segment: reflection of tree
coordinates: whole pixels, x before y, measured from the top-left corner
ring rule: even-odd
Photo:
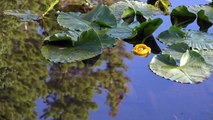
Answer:
[[[41,55],[39,51],[39,47],[42,43],[37,40],[43,39],[35,34],[37,33],[24,33],[20,34],[20,31],[24,31],[14,22],[17,22],[10,19],[7,20],[10,20],[4,28],[5,30],[3,34],[0,38],[1,43],[1,54],[0,61],[1,79],[0,83],[2,87],[0,90],[0,119],[12,120],[17,119],[36,119],[36,114],[34,110],[35,106],[35,101],[40,94],[45,94],[46,90],[44,85],[41,80],[45,80],[47,76],[46,67],[47,66],[43,60]],[[3,17],[3,21],[7,19],[6,17]],[[9,31],[5,31],[8,29]],[[36,27],[31,27],[34,28]]]
[[[100,59],[95,66],[96,66],[102,62],[107,64],[107,68],[94,69],[94,67],[89,67],[80,62],[71,64],[53,64],[50,68],[50,77],[47,83],[47,85],[52,94],[49,95],[46,99],[48,106],[45,110],[45,112],[43,116],[44,118],[53,116],[56,119],[88,119],[88,111],[91,109],[95,109],[97,105],[92,100],[94,96],[95,91],[101,88],[107,89],[108,91],[107,99],[106,103],[110,105],[111,109],[111,115],[116,115],[118,111],[118,106],[121,102],[125,94],[128,90],[126,83],[130,80],[124,76],[124,70],[127,69],[123,61],[123,58],[127,58],[129,59],[132,57],[126,53],[122,43],[118,41],[118,44],[116,48],[106,50],[102,55]]]
[[[125,78],[124,72],[127,68],[127,67],[124,63],[124,58],[132,59],[131,58],[130,54],[124,53],[125,49],[121,41],[117,41],[117,47],[116,47],[112,49],[107,49],[105,53],[102,58],[103,59],[105,60],[107,65],[106,67],[107,68],[103,70],[101,69],[97,71],[98,78],[100,81],[100,87],[102,87],[108,90],[107,100],[106,103],[110,105],[111,109],[110,115],[114,116],[117,114],[118,110],[118,106],[121,102],[124,97],[124,95],[128,90],[126,84],[129,80],[126,76]]]
[[[38,25],[32,22],[25,24],[10,16],[5,16],[0,12],[0,69],[1,73],[0,78],[0,120],[26,119],[27,120],[36,119],[37,116],[35,110],[35,100],[41,96],[44,97],[48,106],[44,111],[43,118],[48,117],[52,117],[56,119],[88,119],[88,113],[90,109],[96,109],[97,107],[96,103],[92,101],[95,93],[102,88],[107,89],[108,93],[106,103],[110,105],[112,115],[116,114],[118,110],[118,106],[128,89],[125,85],[129,80],[125,77],[124,72],[127,69],[123,61],[125,58],[130,59],[130,55],[126,53],[122,42],[118,41],[118,44],[116,48],[106,50],[99,60],[93,67],[86,66],[81,62],[70,64],[54,64],[49,66],[48,63],[41,55],[40,50],[44,37],[36,33]],[[31,9],[32,11],[43,10],[45,5],[49,1],[36,1],[38,2],[30,1],[30,5],[26,0],[16,6],[13,5],[18,3],[14,0],[8,1],[0,2],[0,8],[7,9]],[[45,20],[39,22],[43,28],[45,28],[45,33],[50,34],[55,32],[60,29],[55,21]],[[106,68],[94,69],[98,66],[105,64],[106,62]],[[28,27],[27,31],[25,28],[26,24]],[[49,80],[48,77],[48,73],[49,71]]]
[[[1,73],[0,78],[0,120],[6,120],[25,119],[27,120],[36,119],[37,116],[34,110],[36,105],[35,104],[35,100],[41,95],[45,95],[47,90],[43,81],[47,78],[47,63],[43,59],[40,53],[41,41],[43,38],[36,33],[36,24],[30,23],[29,31],[24,31],[24,25],[17,20],[12,17],[3,15],[1,11],[0,16],[0,69]],[[20,4],[15,6],[17,1],[12,0],[10,1],[0,1],[0,8],[4,10],[7,9],[16,9],[21,8],[28,5],[28,9],[32,5],[37,4],[38,3],[31,1],[31,4],[25,3]],[[36,5],[31,9],[36,9]]]
[[[76,63],[72,64],[53,64],[50,68],[50,77],[47,83],[47,85],[52,94],[48,96],[47,95],[46,101],[48,106],[49,107],[45,109],[45,114],[41,117],[48,117],[52,116],[56,119],[72,119],[70,120],[87,119],[88,117],[88,113],[89,109],[95,109],[97,105],[93,102],[92,101],[92,100],[97,82],[91,74],[91,69],[83,67],[82,63]]]

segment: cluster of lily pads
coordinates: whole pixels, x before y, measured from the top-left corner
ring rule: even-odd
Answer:
[[[158,27],[163,21],[159,18],[153,20],[149,19],[147,22],[146,19],[142,14],[143,9],[150,10],[146,16],[150,16],[157,13],[153,10],[160,12],[158,9],[150,5],[147,4],[143,7],[139,7],[145,4],[144,3],[138,2],[120,2],[115,4],[110,7],[100,4],[91,11],[85,14],[73,13],[68,13],[60,12],[57,18],[57,22],[63,27],[68,29],[67,30],[47,37],[44,41],[44,45],[42,49],[43,56],[53,62],[72,62],[79,61],[92,58],[102,53],[105,48],[109,48],[115,46],[115,39],[125,40],[126,41],[133,44],[137,44],[141,43],[147,39]],[[142,20],[141,23],[137,21],[133,23],[133,20],[136,16],[140,20]],[[123,9],[119,6],[124,6],[125,3],[127,5]],[[123,14],[119,15],[123,10],[125,11]],[[131,17],[129,17],[129,12],[131,12]],[[135,6],[134,8],[130,8],[130,6]],[[125,18],[129,19],[124,21],[121,19],[127,19]],[[138,10],[134,9],[138,7]],[[127,22],[131,20],[132,22]],[[137,11],[137,13],[133,12]],[[137,16],[134,14],[138,14]]]
[[[150,64],[150,69],[158,75],[170,80],[179,82],[184,83],[199,83],[206,79],[211,75],[211,71],[213,68],[213,33],[207,33],[208,29],[212,26],[213,20],[213,6],[211,2],[209,5],[205,5],[183,6],[179,6],[172,10],[170,17],[171,17],[171,21],[174,26],[171,27],[167,30],[160,33],[157,38],[165,44],[169,46],[163,50],[161,54],[154,56]],[[183,29],[181,29],[185,27],[189,24],[197,20],[197,23],[200,27],[200,31]]]
[[[173,26],[159,34],[158,40],[169,46],[162,51],[156,43],[152,34],[164,21],[160,18],[151,19],[152,15],[168,14],[168,9],[169,3],[157,0],[154,6],[143,2],[133,1],[123,1],[115,3],[109,7],[102,4],[97,5],[93,10],[85,14],[69,12],[70,13],[60,12],[59,11],[57,19],[58,24],[66,29],[60,33],[56,33],[45,38],[43,46],[41,50],[44,57],[53,62],[69,63],[77,61],[87,60],[95,57],[101,54],[106,48],[110,48],[116,45],[115,39],[123,40],[135,46],[139,44],[146,45],[146,49],[147,53],[145,55],[141,55],[146,57],[150,51],[155,54],[159,54],[154,56],[149,66],[152,71],[158,75],[167,79],[183,83],[197,83],[201,82],[210,76],[213,68],[213,33],[207,33],[208,29],[212,26],[213,20],[213,6],[211,2],[209,5],[179,6],[172,10],[170,15]],[[200,31],[193,30],[181,29],[196,20],[200,27]],[[6,11],[7,14],[13,15],[13,13]]]

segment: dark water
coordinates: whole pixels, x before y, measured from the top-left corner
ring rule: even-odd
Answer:
[[[32,120],[36,119],[77,120],[166,120],[213,120],[213,85],[212,76],[207,80],[199,84],[182,84],[169,81],[162,78],[154,74],[149,70],[148,65],[154,55],[152,54],[147,58],[135,56],[131,53],[132,45],[118,41],[117,47],[110,50],[106,50],[96,64],[92,67],[86,67],[81,62],[70,64],[54,64],[49,62],[42,57],[40,50],[44,37],[50,34],[60,31],[59,27],[54,19],[40,22],[40,24],[32,22],[28,23],[21,22],[16,18],[0,14],[1,18],[0,23],[0,43],[1,47],[0,52],[0,69],[1,73],[0,80],[1,85],[0,94],[0,120],[16,120],[21,119]],[[39,14],[51,0],[41,1],[32,1],[20,2],[17,6],[17,1],[7,1],[0,0],[0,9],[4,10],[9,9],[20,9],[24,10],[28,9]],[[209,2],[204,0],[183,1],[171,0],[173,8],[179,5],[185,5],[204,4]],[[169,17],[164,17],[164,22],[154,34],[155,37],[162,31],[168,29],[171,25]],[[189,28],[198,30],[196,23],[189,25]],[[46,31],[41,33],[40,27]],[[166,47],[160,43],[157,43],[162,47]],[[209,32],[213,32],[212,27]]]

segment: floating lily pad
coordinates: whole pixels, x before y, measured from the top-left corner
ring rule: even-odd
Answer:
[[[129,38],[123,39],[127,42],[133,44],[138,44],[142,43],[145,39],[149,38],[156,29],[162,24],[163,20],[159,18],[157,18],[152,20],[150,19],[147,21],[142,23],[138,26],[137,26],[134,28],[132,36],[130,36]]]
[[[169,46],[162,51],[162,54],[168,54],[173,58],[174,58],[175,61],[179,62],[181,61],[179,61],[182,55],[188,50],[190,50],[190,47],[185,43],[176,43],[178,44],[173,44]]]
[[[180,6],[176,7],[176,8],[172,10],[171,15],[170,14],[172,24],[179,27],[187,27],[187,25],[193,22],[196,18],[196,14],[193,13],[189,11],[188,10],[186,6]]]
[[[187,50],[181,57],[179,61],[180,61],[179,66],[177,63],[175,59],[168,54],[162,54],[154,56],[149,66],[152,71],[158,75],[165,78],[170,80],[173,81],[184,83],[198,83],[202,82],[210,76],[211,72],[211,67],[206,63],[204,59],[200,54],[195,51],[189,50]]]
[[[29,12],[31,11],[26,11],[23,13],[20,12],[16,10],[6,10],[5,9],[4,14],[9,15],[11,15],[21,19],[23,21],[27,21],[38,20],[39,18],[40,17],[36,14],[33,14]]]
[[[198,26],[199,24],[200,30],[200,31],[207,32],[207,31],[213,24],[213,23],[209,21],[209,18],[205,15],[205,11],[204,10],[200,10],[197,14],[198,17],[197,22]]]
[[[155,6],[159,8],[160,10],[164,12],[164,14],[168,15],[170,13],[169,9],[171,5],[170,1],[168,0],[158,0],[155,2]]]
[[[152,20],[150,19],[146,22],[144,22],[137,27],[137,25],[134,30],[137,34],[138,35],[142,35],[144,37],[149,37],[151,34],[152,36],[152,34],[163,22],[164,21],[160,18],[157,18]]]
[[[58,46],[57,44],[53,45],[49,44],[43,46],[41,51],[42,51],[43,56],[53,62],[58,62],[67,63],[84,60],[87,59],[94,57],[98,55],[102,52],[102,47],[101,42],[97,33],[92,29],[89,30],[85,31],[79,36],[79,38],[77,42],[75,42],[74,46],[68,46],[70,47],[64,46]]]
[[[179,61],[182,55],[188,50],[190,50],[190,47],[185,43],[177,43],[179,44],[174,44],[170,46],[169,46],[161,52],[163,53],[161,54],[168,54],[172,57],[179,63],[181,61]],[[213,69],[213,50],[196,50],[196,52],[198,52],[205,60],[208,65]]]
[[[213,49],[213,33],[209,33],[198,31],[192,30],[188,30],[182,31],[178,28],[174,27],[172,27],[168,30],[164,31],[163,32],[159,34],[158,39],[162,42],[168,45],[170,45],[183,42],[189,45],[190,47],[195,48],[200,50],[203,49]]]
[[[199,52],[205,59],[205,60],[213,70],[213,50],[200,50]]]
[[[130,8],[134,9],[135,13],[137,11],[141,12],[144,16],[144,17],[149,18],[154,15],[161,14],[163,13],[156,7],[154,7],[154,6],[143,2],[133,1],[121,1],[116,3],[115,3],[111,6],[110,7],[110,8],[112,12],[115,16],[118,21],[120,21],[124,10],[128,8]]]
[[[73,41],[77,41],[78,37],[81,35],[82,31],[74,30],[68,30],[69,35]]]
[[[135,9],[128,7],[130,8],[128,8],[124,10],[122,15],[121,16],[121,17],[125,22],[129,24],[133,22],[135,17],[135,13],[136,14],[134,10]]]
[[[213,11],[213,7],[210,3],[209,5],[199,5],[187,6],[187,7],[189,11],[194,13],[197,14],[200,10],[204,10],[205,11],[205,15],[208,17],[209,21],[213,23],[213,13],[212,15]]]
[[[91,22],[95,22],[99,24],[100,26],[111,27],[115,27],[117,24],[116,18],[115,17],[111,12],[108,7],[105,6],[101,4],[98,5],[98,6],[91,11],[86,14],[85,15],[83,18],[83,19]]]
[[[114,38],[119,39],[124,39],[131,36],[132,35],[132,31],[133,29],[126,25],[118,25],[117,27],[113,28],[110,29],[107,33],[108,35]]]
[[[59,24],[60,25],[71,30],[74,30],[83,31],[87,30],[91,28],[90,26],[90,22],[89,22],[85,20],[84,20],[78,16],[72,13],[68,13],[60,12],[57,18],[57,21]]]
[[[73,41],[71,37],[68,33],[62,32],[61,33],[57,33],[53,35],[49,36],[45,38],[43,43],[45,44],[43,45],[49,45],[47,44],[62,46],[74,46],[74,42],[76,41]]]
[[[108,35],[107,34],[108,30],[106,29],[104,30],[97,31],[99,38],[101,42],[103,48],[110,48],[114,46],[115,44],[115,39],[112,37]]]

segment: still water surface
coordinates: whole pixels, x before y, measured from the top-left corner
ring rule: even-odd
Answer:
[[[23,119],[30,120],[36,119],[51,120],[54,118],[58,120],[87,120],[85,119],[94,120],[213,120],[213,85],[212,76],[207,80],[199,84],[182,84],[169,81],[162,78],[154,74],[149,70],[148,65],[154,55],[153,54],[146,58],[135,56],[131,53],[132,45],[120,42],[116,48],[107,51],[103,54],[94,67],[87,67],[86,69],[82,63],[77,63],[66,65],[54,64],[47,61],[40,55],[40,50],[44,36],[60,31],[55,20],[42,21],[39,25],[34,23],[27,23],[21,22],[13,17],[8,16],[4,16],[0,14],[2,18],[0,21],[1,65],[1,70],[0,109],[0,120],[12,120]],[[45,7],[45,5],[52,0],[48,0],[41,2],[32,2],[28,1],[14,5],[18,2],[0,0],[0,8],[4,10],[9,9],[29,9],[39,14]],[[209,2],[204,0],[183,1],[177,0],[171,0],[172,8],[181,5],[185,5],[204,4]],[[160,27],[154,34],[155,38],[161,31],[168,29],[171,25],[169,18],[160,16],[164,19],[164,23]],[[193,29],[199,29],[195,23],[187,27]],[[166,47],[158,42],[161,48]],[[212,27],[209,32],[213,32]]]

